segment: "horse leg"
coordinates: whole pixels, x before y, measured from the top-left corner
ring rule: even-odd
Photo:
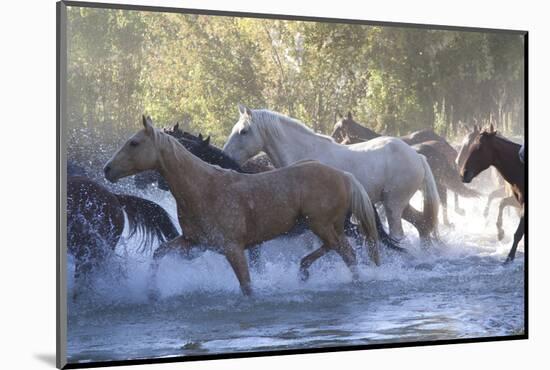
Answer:
[[[305,256],[300,263],[300,277],[302,281],[307,281],[309,277],[309,273],[308,269],[315,261],[326,254],[329,250],[328,246],[324,243],[321,247]]]
[[[442,207],[443,221],[444,225],[451,227],[452,227],[452,225],[449,221],[448,217],[447,196],[447,190],[443,185],[438,182],[436,182],[437,184],[438,192],[440,196],[440,203]]]
[[[239,282],[242,293],[246,296],[250,296],[252,294],[251,281],[246,257],[244,253],[244,249],[242,246],[234,244],[236,245],[231,245],[226,248],[224,253],[226,258],[233,269]]]
[[[193,248],[193,244],[183,235],[182,235],[170,241],[164,243],[158,247],[155,251],[153,255],[153,260],[150,266],[150,284],[154,284],[158,272],[159,264],[159,260],[161,259],[169,253],[178,251],[184,258],[188,259],[192,259],[191,249]],[[158,296],[156,287],[153,285],[149,285],[149,298],[154,301]]]
[[[507,258],[505,262],[505,264],[512,262],[514,260],[516,252],[519,242],[522,238],[524,235],[524,215],[522,214],[516,231],[514,234],[514,238],[512,247]]]
[[[486,206],[483,213],[484,217],[487,217],[489,213],[490,206],[492,202],[495,198],[502,197],[506,195],[504,186],[493,191],[489,194]]]
[[[362,241],[362,236],[357,225],[353,224],[351,221],[351,213],[346,216],[346,218],[344,224],[344,230],[346,235],[353,238],[357,243],[361,243]]]
[[[345,236],[343,235],[339,238],[339,242],[335,250],[341,257],[349,269],[352,274],[353,281],[359,281],[359,276],[357,266],[357,258],[355,252],[348,242]],[[376,256],[371,256],[371,259],[376,260]]]
[[[503,212],[504,208],[508,207],[509,206],[514,206],[516,201],[514,197],[510,196],[502,199],[499,205],[499,210],[496,224],[497,230],[497,237],[499,241],[503,239],[504,235],[504,231],[502,227]]]
[[[417,229],[422,243],[426,246],[431,243],[430,232],[429,228],[424,221],[423,213],[415,209],[411,205],[407,205],[404,210],[402,216],[405,220],[409,222]]]
[[[456,213],[461,216],[464,216],[465,214],[465,210],[459,206],[459,197],[458,193],[454,192],[454,207],[455,213]]]
[[[390,237],[400,241],[404,237],[404,233],[401,220],[402,214],[402,210],[394,203],[389,201],[390,198],[384,193],[384,199],[383,203],[389,227]]]

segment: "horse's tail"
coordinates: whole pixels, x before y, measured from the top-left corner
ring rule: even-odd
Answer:
[[[141,251],[151,247],[155,239],[162,243],[172,239],[180,235],[179,234],[169,215],[162,207],[155,203],[146,199],[130,195],[120,194],[116,195],[124,210],[127,216],[129,227],[129,237],[133,236],[138,232],[141,236]]]
[[[366,191],[361,183],[350,173],[345,173],[350,180],[351,188],[351,211],[353,216],[357,222],[361,233],[365,236],[368,241],[370,258],[374,261],[376,265],[380,265],[380,261],[378,245],[379,236],[377,228],[375,212],[374,207]]]
[[[425,173],[423,195],[424,200],[423,205],[423,213],[424,221],[428,230],[433,233],[434,237],[438,238],[438,215],[440,203],[439,192],[438,194],[437,186],[433,174],[425,156],[419,153]]]

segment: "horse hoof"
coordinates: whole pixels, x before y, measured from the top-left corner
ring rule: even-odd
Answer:
[[[513,261],[514,260],[509,257],[507,257],[507,258],[503,264],[505,266],[506,266],[513,262]]]

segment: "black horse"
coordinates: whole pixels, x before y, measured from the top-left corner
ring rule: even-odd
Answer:
[[[106,263],[120,239],[125,225],[125,214],[128,221],[129,237],[141,235],[141,250],[150,247],[155,239],[164,242],[180,235],[167,212],[159,205],[151,201],[131,195],[113,193],[103,186],[85,176],[69,176],[67,182],[67,242],[68,252],[75,257],[75,289],[73,298],[77,297],[78,287],[96,270]],[[73,174],[75,167],[67,172]]]

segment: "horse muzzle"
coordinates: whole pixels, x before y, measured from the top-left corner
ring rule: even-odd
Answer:
[[[462,182],[466,183],[470,183],[473,180],[474,176],[472,171],[464,171],[462,174],[461,179],[462,177]]]
[[[110,182],[114,183],[117,182],[117,181],[119,177],[115,176],[112,166],[109,165],[111,164],[107,164],[104,168],[104,175],[106,179]]]

